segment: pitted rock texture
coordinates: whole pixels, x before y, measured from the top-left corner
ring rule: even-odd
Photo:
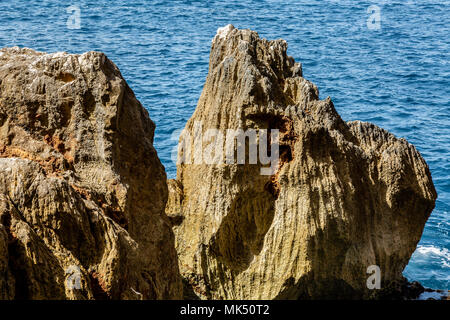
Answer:
[[[28,49],[8,48],[0,50],[0,290],[1,298],[18,299],[172,299],[182,298],[182,286],[170,222],[164,212],[168,194],[165,172],[153,146],[154,124],[121,75],[117,67],[102,53],[90,52],[80,55],[63,53],[47,54]]]
[[[428,166],[413,145],[374,125],[358,121],[346,122],[339,117],[330,98],[320,101],[317,87],[302,77],[302,67],[286,54],[287,44],[282,40],[268,41],[260,38],[256,32],[236,29],[231,25],[220,29],[212,43],[208,76],[196,109],[184,130],[195,137],[195,123],[202,123],[203,133],[210,129],[280,129],[280,161],[273,176],[260,175],[261,164],[178,164],[176,181],[169,181],[169,201],[165,212],[178,221],[174,225],[181,272],[190,292],[203,299],[280,299],[363,298],[376,297],[378,290],[367,290],[367,268],[372,265],[380,266],[382,289],[402,280],[402,273],[421,236],[426,221],[434,207],[436,195]],[[208,148],[206,139],[202,148]]]

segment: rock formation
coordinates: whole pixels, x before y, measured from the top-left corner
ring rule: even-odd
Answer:
[[[382,290],[402,280],[402,273],[421,236],[426,221],[434,207],[436,194],[427,165],[415,147],[373,124],[357,121],[345,122],[338,115],[330,98],[320,101],[317,87],[302,77],[302,66],[286,55],[287,45],[283,40],[267,41],[251,30],[238,30],[230,25],[219,30],[212,43],[208,76],[196,110],[186,126],[182,140],[176,179],[169,181],[169,199],[166,211],[173,221],[181,272],[186,285],[185,296],[197,296],[204,299],[263,299],[366,298],[376,296],[380,291],[367,289],[368,269],[372,265],[380,267]],[[246,131],[253,128],[261,135],[264,129],[279,129],[279,157],[276,169],[271,175],[261,174],[262,163],[250,164],[227,163],[219,155],[227,154],[225,143],[213,143],[207,132],[211,128],[224,133],[230,129]],[[193,160],[200,147],[200,154],[212,153],[219,156],[211,163]],[[252,143],[251,136],[245,144],[248,149]],[[277,141],[269,140],[271,146]]]
[[[320,101],[317,87],[302,77],[302,66],[286,55],[287,45],[283,40],[267,41],[251,30],[238,30],[229,25],[219,30],[212,43],[209,72],[197,109],[187,124],[180,143],[177,179],[166,181],[166,175],[153,146],[154,125],[115,66],[104,54],[93,52],[77,55],[64,53],[46,54],[27,49],[12,48],[0,50],[0,299],[174,299],[183,297],[182,278],[184,283],[184,297],[208,299],[291,299],[395,297],[398,291],[415,296],[424,290],[420,285],[405,283],[402,272],[419,240],[425,223],[434,206],[436,195],[427,164],[413,145],[374,125],[357,121],[344,122],[337,113],[330,98]],[[379,267],[381,290],[368,288],[368,279]]]
[[[46,54],[27,49],[12,48],[0,50],[0,299],[173,299],[182,297],[182,286],[170,222],[164,212],[168,194],[165,171],[152,145],[155,126],[122,77],[117,67],[103,53],[91,52],[80,55],[62,53]]]

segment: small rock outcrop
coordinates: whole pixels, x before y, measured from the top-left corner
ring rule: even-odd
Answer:
[[[153,146],[154,124],[121,75],[117,67],[102,53],[90,52],[80,55],[63,53],[47,54],[28,49],[9,48],[0,50],[0,299],[176,299],[182,297],[182,285],[170,222],[164,212],[168,194],[165,171]]]
[[[286,54],[287,44],[282,40],[268,41],[260,38],[256,32],[236,29],[230,25],[219,30],[212,43],[208,76],[196,110],[186,126],[180,141],[176,180],[169,181],[169,199],[166,211],[173,221],[181,272],[186,286],[185,294],[207,299],[274,299],[367,298],[376,296],[379,290],[370,290],[367,285],[368,277],[379,267],[382,289],[403,280],[402,273],[421,236],[426,221],[434,207],[436,195],[428,166],[413,145],[372,124],[358,121],[344,122],[337,113],[330,98],[320,101],[317,86],[302,77],[302,66]],[[227,162],[224,155],[237,155],[242,144],[249,151],[256,140],[250,133],[238,148],[232,140],[233,149],[228,149],[227,130],[247,133],[255,129],[259,138],[267,130],[278,129],[279,148],[268,155],[278,154],[273,172],[263,161],[251,162],[248,154],[245,163]],[[259,144],[259,150],[267,151],[276,142],[275,137],[266,146]]]

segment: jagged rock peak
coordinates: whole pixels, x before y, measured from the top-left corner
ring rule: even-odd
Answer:
[[[369,271],[380,270],[380,286],[385,290],[403,282],[402,273],[421,236],[426,221],[434,207],[436,194],[428,167],[418,151],[409,143],[370,123],[342,121],[330,98],[319,100],[317,87],[302,77],[301,65],[286,55],[287,43],[282,40],[269,41],[260,38],[255,31],[237,29],[229,25],[220,29],[212,42],[208,75],[196,109],[180,139],[176,180],[169,180],[169,199],[166,211],[173,219],[181,272],[186,284],[185,295],[204,299],[353,298],[379,297],[385,291],[368,288]],[[278,155],[269,172],[267,161],[262,161],[267,141],[255,139],[265,132],[279,130],[278,139],[269,140],[271,146],[278,145],[270,155]],[[244,162],[229,162],[226,157],[240,155],[233,136],[231,141],[226,139],[229,131],[236,133],[244,132],[242,143],[247,153]],[[251,163],[251,147],[257,144],[258,161]]]

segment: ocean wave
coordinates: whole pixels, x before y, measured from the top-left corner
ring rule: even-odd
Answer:
[[[450,250],[449,250],[445,248],[441,248],[431,245],[419,245],[416,250],[414,254],[417,256],[423,256],[423,258],[430,259],[440,259],[443,267],[450,268]]]

